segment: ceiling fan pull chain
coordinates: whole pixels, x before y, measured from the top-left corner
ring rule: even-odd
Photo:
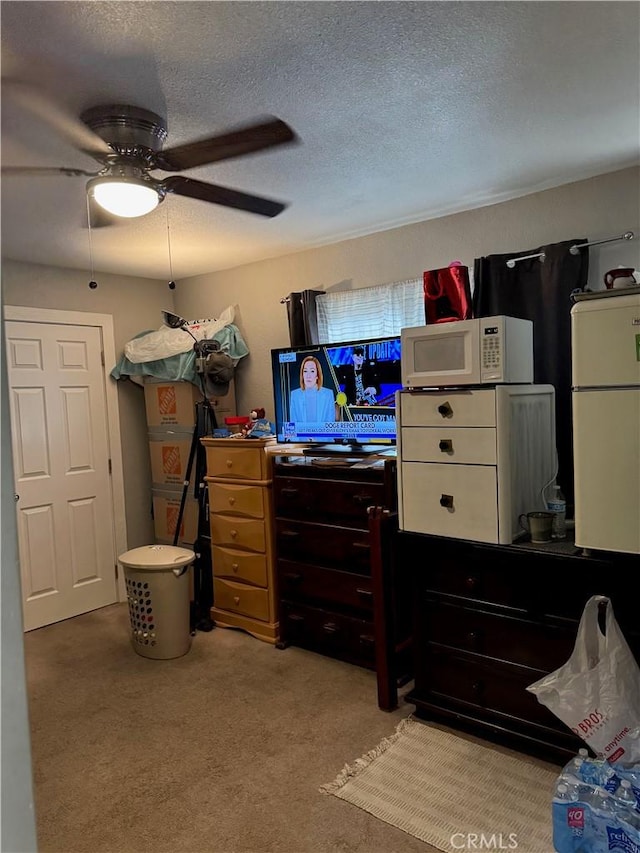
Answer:
[[[89,194],[86,193],[87,220],[88,224],[88,233],[89,253],[90,259],[91,279],[89,282],[89,289],[96,289],[98,286],[97,282],[94,277],[94,268],[92,246],[92,231],[91,222],[90,203]]]
[[[170,230],[169,213],[169,204],[167,198],[165,208],[166,212],[167,234],[168,253],[170,274],[170,280],[168,284],[170,290],[174,290],[176,286],[173,276],[172,260],[171,247]]]

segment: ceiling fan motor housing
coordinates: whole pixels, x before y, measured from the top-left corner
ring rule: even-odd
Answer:
[[[167,138],[167,123],[163,118],[155,113],[139,107],[124,105],[104,105],[87,109],[80,116],[81,120],[92,130],[119,153],[133,155],[137,153],[144,155],[144,150],[159,152]]]

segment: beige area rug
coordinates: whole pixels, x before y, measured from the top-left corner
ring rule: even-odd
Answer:
[[[493,851],[510,850],[520,853],[553,853],[551,814],[551,797],[560,768],[497,747],[485,746],[409,717],[401,721],[393,735],[343,770],[334,782],[321,786],[320,791],[343,799],[396,827],[447,853],[475,850]]]

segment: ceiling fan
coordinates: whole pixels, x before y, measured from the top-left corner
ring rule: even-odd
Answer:
[[[286,208],[284,203],[176,174],[161,179],[149,174],[154,171],[178,172],[298,141],[297,134],[283,121],[272,116],[224,133],[162,150],[167,136],[167,123],[160,115],[139,107],[119,104],[98,106],[85,110],[78,119],[36,89],[21,81],[4,79],[3,84],[18,101],[68,139],[75,147],[96,160],[102,167],[95,172],[69,167],[36,167],[2,166],[2,174],[18,174],[88,176],[87,189],[88,197],[110,213],[128,218],[149,213],[170,193],[270,217],[276,216]]]

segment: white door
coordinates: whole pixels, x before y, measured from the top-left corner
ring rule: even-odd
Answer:
[[[109,438],[102,358],[102,332],[101,327],[16,321],[6,321],[6,339],[18,531],[25,630],[29,630],[117,602],[114,538],[114,517],[109,468]]]

